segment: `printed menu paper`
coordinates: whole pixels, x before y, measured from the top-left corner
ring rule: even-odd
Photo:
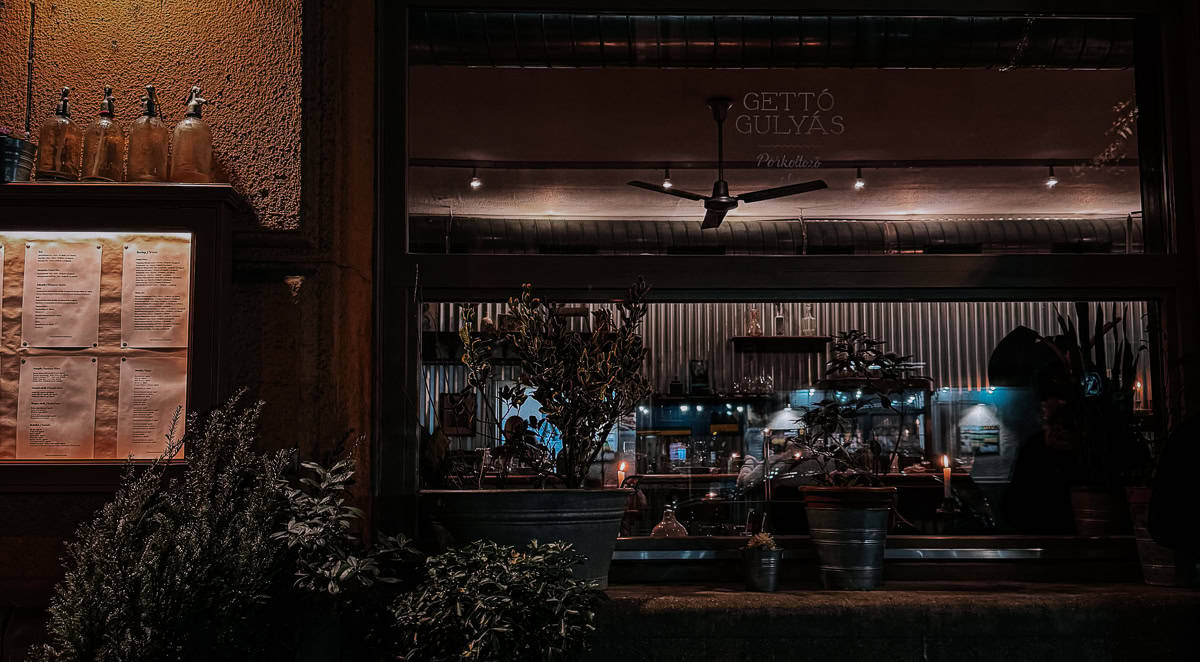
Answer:
[[[84,356],[30,356],[21,359],[18,394],[16,455],[18,459],[91,459],[93,455],[97,378],[96,358]]]
[[[118,401],[117,457],[122,459],[131,456],[136,459],[158,458],[166,448],[166,439],[174,424],[173,439],[177,440],[183,437],[187,386],[186,358],[129,357],[121,361]],[[182,449],[176,457],[182,457]],[[180,411],[177,421],[174,416]]]
[[[125,245],[123,257],[121,311],[123,347],[186,347],[188,343],[189,300],[191,249],[190,242],[176,241],[133,241]]]
[[[22,345],[33,347],[94,347],[97,342],[99,318],[101,264],[101,247],[93,242],[46,240],[28,240],[25,253],[22,322]]]

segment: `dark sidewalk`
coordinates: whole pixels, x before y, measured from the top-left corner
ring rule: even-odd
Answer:
[[[614,586],[608,591],[611,601],[601,613],[592,660],[815,660],[988,661],[1051,660],[1055,662],[1110,660],[1195,660],[1195,642],[1200,623],[1200,590],[1165,588],[1136,584],[1043,584],[982,582],[890,582],[875,592],[837,592],[812,589],[782,591],[774,594],[742,592],[739,586]]]

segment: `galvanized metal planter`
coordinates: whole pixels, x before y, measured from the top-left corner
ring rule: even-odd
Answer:
[[[782,559],[782,550],[778,549],[772,550],[761,548],[742,549],[746,589],[750,591],[765,592],[773,592],[777,590],[779,570]]]
[[[0,136],[0,183],[29,181],[34,162],[36,151],[36,145],[28,141],[8,136]]]
[[[607,588],[609,567],[628,497],[634,492],[628,489],[586,490],[582,489],[523,489],[519,490],[427,490],[420,494],[435,520],[460,544],[483,540],[521,547],[533,540],[544,542],[565,541],[587,557],[583,565],[575,569],[576,577],[589,580],[600,588]]]
[[[1147,487],[1127,488],[1127,495],[1139,557],[1141,564],[1145,583],[1150,585],[1167,586],[1198,586],[1197,558],[1194,554],[1182,553],[1159,544],[1153,540],[1147,528],[1149,505],[1152,490]]]
[[[1121,503],[1120,495],[1111,491],[1082,488],[1072,488],[1070,496],[1077,534],[1090,537],[1128,534],[1130,529],[1125,505]]]
[[[883,560],[890,509],[894,503],[896,492],[895,487],[803,487],[803,492],[811,536],[818,554],[822,583],[827,589],[850,590],[870,590],[878,587],[882,580]]]

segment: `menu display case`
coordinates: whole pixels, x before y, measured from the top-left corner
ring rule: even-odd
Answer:
[[[63,490],[114,482],[118,470],[127,460],[148,461],[164,453],[168,435],[181,439],[187,412],[210,409],[222,392],[222,343],[229,276],[229,224],[240,206],[229,185],[35,183],[0,186],[0,237],[2,313],[0,320],[0,476],[0,491]],[[176,458],[186,459],[186,448]]]

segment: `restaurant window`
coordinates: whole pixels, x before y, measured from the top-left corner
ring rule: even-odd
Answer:
[[[644,369],[654,392],[611,433],[591,473],[592,483],[636,488],[621,533],[628,538],[648,537],[670,508],[690,536],[741,536],[767,511],[775,533],[786,535],[808,532],[798,488],[815,482],[817,472],[805,449],[805,414],[829,400],[861,404],[837,440],[851,449],[874,449],[882,482],[898,487],[896,534],[1073,534],[1069,490],[1079,479],[1078,452],[1070,373],[1051,349],[1080,318],[1106,325],[1097,373],[1132,382],[1131,420],[1146,435],[1153,435],[1154,386],[1150,368],[1150,304],[1144,301],[1098,302],[756,302],[652,303],[641,330],[649,351]],[[522,412],[506,411],[495,399],[499,389],[516,381],[520,367],[500,354],[490,384],[462,401],[467,385],[458,332],[463,304],[426,303],[422,350],[422,422],[429,435],[443,435],[462,487],[495,484],[485,449],[494,445],[508,416],[536,414],[538,403],[529,401]],[[835,379],[827,368],[836,357],[836,337],[858,329],[903,357],[904,378],[889,387],[885,403],[867,385]],[[951,487],[963,510],[949,526],[939,514],[943,496],[943,457],[951,467]],[[506,304],[470,303],[478,318],[504,323]],[[589,332],[590,311],[610,304],[571,304],[578,332]],[[535,478],[517,467],[506,479],[509,486],[527,484]],[[557,432],[548,426],[539,429],[539,442],[556,450]],[[764,456],[772,487],[768,506],[763,490]]]
[[[462,305],[503,328],[504,300],[525,282],[578,312],[572,323],[587,332],[590,317],[640,274],[650,280],[652,299],[642,330],[649,353],[643,369],[653,391],[612,432],[590,475],[591,483],[634,487],[617,554],[655,548],[647,539],[671,509],[691,539],[743,535],[768,518],[781,536],[808,531],[799,491],[810,478],[803,416],[826,402],[868,400],[829,375],[840,334],[860,332],[904,356],[903,378],[880,400],[863,404],[836,442],[872,453],[883,480],[900,490],[892,534],[1074,534],[1069,493],[1088,460],[1079,445],[1082,410],[1071,403],[1079,380],[1055,372],[1052,345],[1101,319],[1109,321],[1093,372],[1120,370],[1132,394],[1126,423],[1140,440],[1159,438],[1166,415],[1175,310],[1171,223],[1163,211],[1156,70],[1135,61],[1134,42],[1144,34],[1132,18],[693,15],[686,16],[420,10],[409,13],[405,183],[405,283],[421,324],[413,384],[424,441],[444,443],[461,487],[479,483],[504,416],[495,396],[517,379],[518,362],[503,360],[483,392],[465,397],[460,332]],[[950,522],[943,511],[946,469],[961,509]],[[557,442],[553,428],[538,433],[551,450]]]
[[[1131,19],[998,17],[626,16],[430,11],[412,13],[408,135],[408,239],[411,252],[429,254],[703,255],[1123,254],[1161,251],[1159,224],[1143,220]],[[712,206],[717,179],[725,180],[731,199]],[[758,193],[797,185],[788,195]]]

